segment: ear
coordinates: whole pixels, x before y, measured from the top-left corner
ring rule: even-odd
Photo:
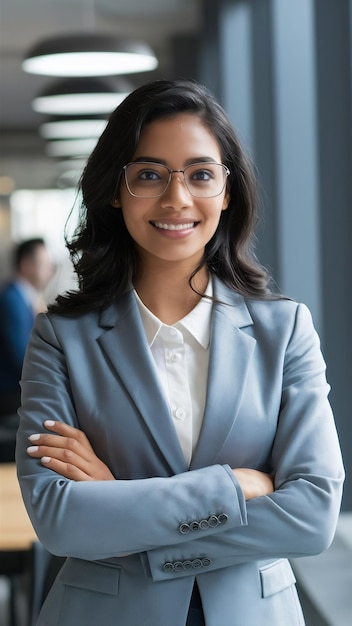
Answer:
[[[116,198],[110,202],[111,206],[113,206],[115,208],[121,208],[121,204],[119,198]]]
[[[223,201],[222,210],[222,211],[227,210],[230,199],[230,195],[228,191],[225,194]]]

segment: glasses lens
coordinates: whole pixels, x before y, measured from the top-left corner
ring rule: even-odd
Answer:
[[[138,162],[128,164],[125,169],[126,184],[131,194],[137,197],[142,197],[144,198],[161,196],[165,191],[168,184],[169,176],[169,170],[165,166],[153,163]]]
[[[193,196],[202,198],[214,197],[220,194],[223,190],[226,183],[228,169],[224,165],[217,163],[198,163],[186,167],[184,171],[185,181],[189,191]]]

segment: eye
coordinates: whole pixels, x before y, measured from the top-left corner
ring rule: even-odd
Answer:
[[[213,175],[211,171],[204,169],[197,169],[190,174],[190,179],[193,181],[202,181],[206,182],[212,179]]]
[[[160,180],[161,176],[160,175],[157,171],[150,169],[146,170],[141,170],[138,174],[138,178],[143,181],[155,181]]]

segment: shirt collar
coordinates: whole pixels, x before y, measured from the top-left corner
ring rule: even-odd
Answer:
[[[212,307],[212,302],[211,298],[213,294],[212,281],[210,277],[205,293],[208,298],[202,297],[194,309],[183,318],[173,325],[176,329],[181,327],[187,330],[204,349],[208,348],[210,340],[210,326]],[[168,326],[160,321],[144,304],[139,297],[135,289],[134,292],[149,346],[150,348],[155,340],[161,328]]]

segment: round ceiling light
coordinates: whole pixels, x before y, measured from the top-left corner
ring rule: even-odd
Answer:
[[[124,79],[115,79],[114,83],[110,83],[100,78],[73,78],[59,81],[50,86],[32,101],[32,106],[35,111],[42,114],[55,115],[103,115],[110,114],[125,98],[132,90],[132,86]]]
[[[42,75],[67,77],[117,75],[155,70],[158,65],[158,61],[152,50],[147,44],[127,38],[112,35],[78,34],[47,39],[40,42],[29,50],[22,64],[23,70],[29,73]]]
[[[80,138],[78,139],[69,139],[48,141],[46,144],[46,153],[52,157],[88,157],[95,147],[97,143],[97,138]]]
[[[39,131],[40,135],[45,139],[78,138],[100,137],[107,124],[107,120],[105,120],[94,118],[74,118],[66,119],[56,119],[45,122],[40,126]]]

